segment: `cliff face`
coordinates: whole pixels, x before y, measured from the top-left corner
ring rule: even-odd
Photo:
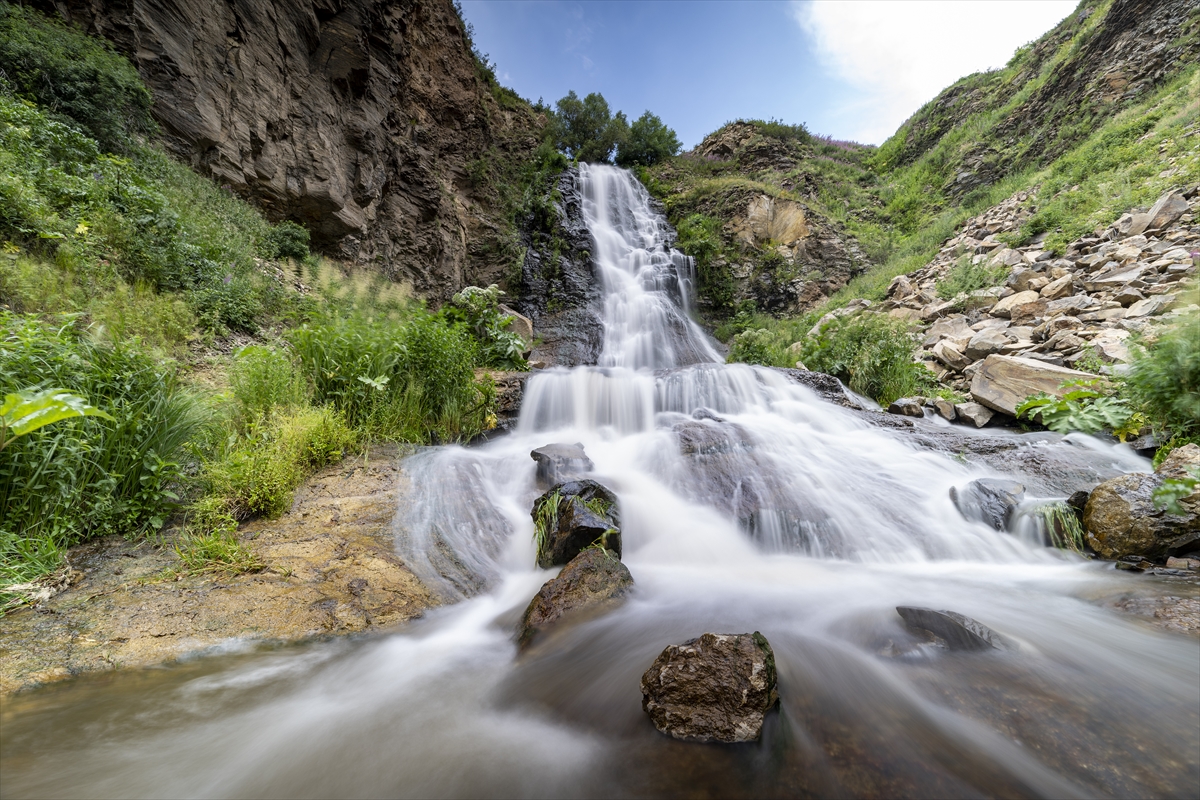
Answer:
[[[534,150],[543,121],[529,104],[489,83],[477,65],[451,0],[59,0],[39,4],[113,43],[134,62],[154,95],[154,111],[168,147],[194,168],[261,206],[271,219],[295,219],[309,226],[316,246],[336,257],[374,266],[432,299],[444,299],[464,285],[496,282],[514,267],[519,251],[503,199],[486,178],[499,165],[521,161]]]

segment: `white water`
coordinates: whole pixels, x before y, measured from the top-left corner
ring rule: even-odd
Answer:
[[[530,379],[517,431],[480,448],[432,448],[406,463],[414,485],[398,519],[398,551],[422,579],[456,602],[407,632],[357,645],[331,644],[228,659],[143,691],[95,692],[26,717],[17,754],[6,756],[4,795],[129,796],[581,796],[710,794],[760,796],[1194,796],[1200,784],[1200,651],[1195,639],[1161,633],[1085,601],[1134,587],[1131,579],[962,518],[947,497],[949,488],[990,473],[876,427],[771,370],[721,364],[710,343],[684,313],[691,262],[663,246],[669,233],[639,185],[620,169],[586,166],[580,171],[598,267],[606,291],[604,348],[600,366],[546,371]],[[552,573],[535,569],[529,508],[537,495],[530,449],[555,441],[583,443],[596,473],[620,498],[625,561],[637,582],[634,597],[607,616],[563,629],[518,659],[512,630],[527,601]],[[640,711],[639,677],[664,645],[709,632],[763,631],[777,652],[782,708],[759,745],[720,748],[677,743],[656,733]],[[1016,654],[959,656],[921,646],[905,631],[894,609],[898,604],[950,609],[972,616],[1020,643]],[[1036,445],[1063,462],[1147,468],[1120,451],[1062,443]]]

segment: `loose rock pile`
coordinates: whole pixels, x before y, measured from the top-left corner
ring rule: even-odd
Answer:
[[[1182,292],[1194,283],[1200,256],[1200,228],[1196,224],[1200,195],[1200,186],[1164,194],[1149,211],[1128,213],[1110,227],[1072,242],[1060,258],[1036,243],[1014,249],[1005,246],[997,236],[1016,230],[1028,215],[1029,193],[1021,192],[964,225],[961,233],[947,241],[936,258],[922,269],[893,279],[885,302],[870,308],[898,318],[924,322],[923,356],[943,384],[971,396],[975,405],[1012,416],[1017,402],[1038,391],[1054,392],[1064,380],[1091,379],[1096,373],[1117,373],[1131,359],[1127,341],[1133,332],[1152,334],[1156,326],[1198,309],[1195,304],[1181,305]],[[937,286],[966,254],[973,263],[1011,270],[1004,285],[961,294],[946,301],[936,295]],[[969,407],[938,410],[948,419],[963,417],[982,427],[992,416]],[[870,305],[866,300],[836,314],[852,313]]]

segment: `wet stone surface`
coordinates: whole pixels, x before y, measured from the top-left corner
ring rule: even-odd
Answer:
[[[196,652],[248,641],[282,642],[390,628],[415,617],[438,602],[394,554],[392,520],[397,508],[397,486],[404,487],[397,448],[375,447],[368,459],[352,458],[317,474],[298,490],[292,509],[280,519],[251,521],[238,533],[267,566],[257,574],[176,576],[171,570],[179,565],[173,549],[174,535],[169,533],[161,546],[108,537],[71,549],[70,564],[82,574],[68,589],[36,607],[12,612],[0,621],[0,694],[92,671],[153,665]]]

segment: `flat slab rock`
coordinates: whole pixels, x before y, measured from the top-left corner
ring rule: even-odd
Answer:
[[[565,617],[578,615],[588,611],[597,611],[620,600],[632,589],[634,582],[629,570],[612,552],[595,547],[588,547],[570,561],[556,577],[546,582],[531,601],[524,614],[518,634],[518,645],[523,649],[531,644],[538,633],[546,630]]]
[[[956,612],[918,607],[908,607],[902,606],[895,609],[910,630],[931,634],[950,651],[984,651],[994,649],[1006,650],[1013,649],[1012,644],[1004,637],[977,621]]]
[[[1053,395],[1061,396],[1065,390],[1059,387],[1065,382],[1094,380],[1099,376],[1026,358],[993,354],[987,356],[973,377],[970,390],[973,399],[984,406],[1015,417],[1017,406],[1030,396],[1043,392]]]
[[[704,742],[747,742],[760,738],[764,715],[778,703],[776,666],[773,651],[765,638],[757,632],[740,634],[704,634],[698,638],[666,647],[642,677],[643,708],[659,731],[681,740]]]

